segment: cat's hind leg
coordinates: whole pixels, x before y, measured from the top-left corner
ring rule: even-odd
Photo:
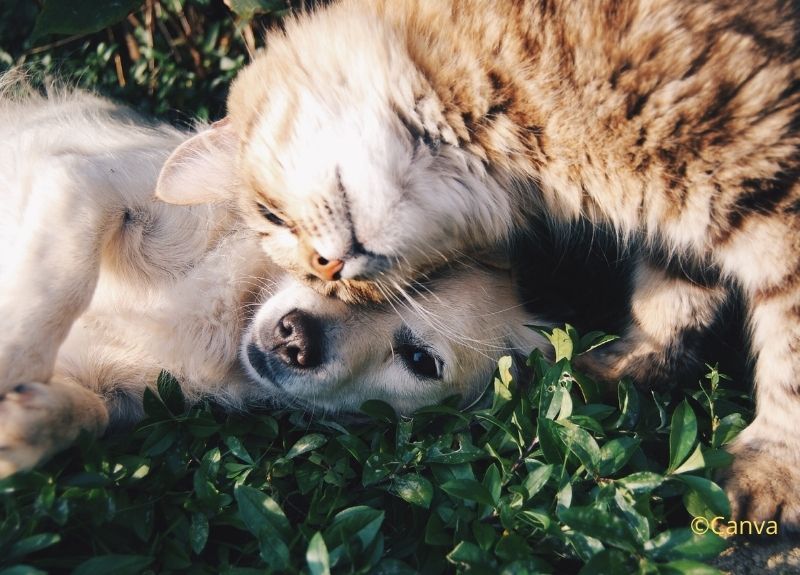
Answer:
[[[782,530],[800,530],[800,223],[785,211],[786,218],[771,218],[754,216],[724,245],[722,263],[740,282],[746,295],[750,314],[752,348],[756,357],[755,374],[756,418],[734,441],[729,449],[736,458],[727,473],[726,490],[730,498],[734,518],[755,520],[779,520]]]

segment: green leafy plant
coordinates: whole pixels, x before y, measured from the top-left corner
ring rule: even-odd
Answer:
[[[706,385],[674,398],[639,391],[626,381],[619,382],[616,402],[607,403],[593,382],[572,369],[573,356],[604,340],[602,333],[581,339],[569,326],[546,333],[557,346],[556,362],[548,362],[538,350],[529,357],[530,383],[513,379],[510,358],[503,358],[481,404],[462,413],[455,398],[417,411],[412,418],[398,417],[388,405],[373,400],[363,405],[364,421],[306,420],[301,413],[282,411],[252,415],[225,415],[204,404],[186,410],[176,382],[165,373],[145,399],[147,417],[132,434],[99,441],[85,440],[41,469],[7,479],[0,486],[0,574],[55,572],[252,573],[443,573],[716,573],[708,564],[727,544],[712,532],[695,536],[688,527],[693,516],[727,515],[729,503],[710,474],[729,460],[722,448],[745,417],[734,396],[720,387],[721,375],[711,367]]]

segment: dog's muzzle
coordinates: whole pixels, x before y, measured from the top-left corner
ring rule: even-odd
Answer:
[[[290,374],[294,375],[317,368],[322,364],[324,348],[323,344],[324,338],[323,327],[321,321],[308,313],[296,309],[287,313],[273,325],[264,326],[258,337],[258,344],[254,341],[247,346],[247,356],[250,363],[257,373],[278,386],[284,377]]]

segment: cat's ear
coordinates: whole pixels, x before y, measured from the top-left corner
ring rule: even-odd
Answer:
[[[157,184],[155,194],[157,198],[167,203],[185,205],[220,202],[228,200],[232,192],[232,187],[235,180],[235,169],[238,140],[232,123],[226,117],[182,143],[170,156],[162,168]]]

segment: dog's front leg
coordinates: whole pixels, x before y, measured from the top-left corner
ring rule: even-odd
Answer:
[[[107,425],[108,413],[102,400],[95,394],[76,383],[53,377],[57,354],[74,322],[89,305],[97,284],[103,243],[116,215],[124,214],[121,197],[101,168],[90,159],[73,154],[47,158],[15,182],[17,189],[5,190],[11,194],[19,194],[12,203],[20,207],[12,240],[4,247],[0,264],[0,476],[31,467],[72,442],[82,430],[101,434]]]
[[[102,240],[109,222],[113,192],[109,193],[110,183],[88,159],[70,155],[49,158],[18,183],[19,189],[9,191],[24,196],[15,236],[10,246],[5,246],[0,265],[0,395],[20,384],[50,381],[57,353],[75,320],[88,306],[97,283]]]

